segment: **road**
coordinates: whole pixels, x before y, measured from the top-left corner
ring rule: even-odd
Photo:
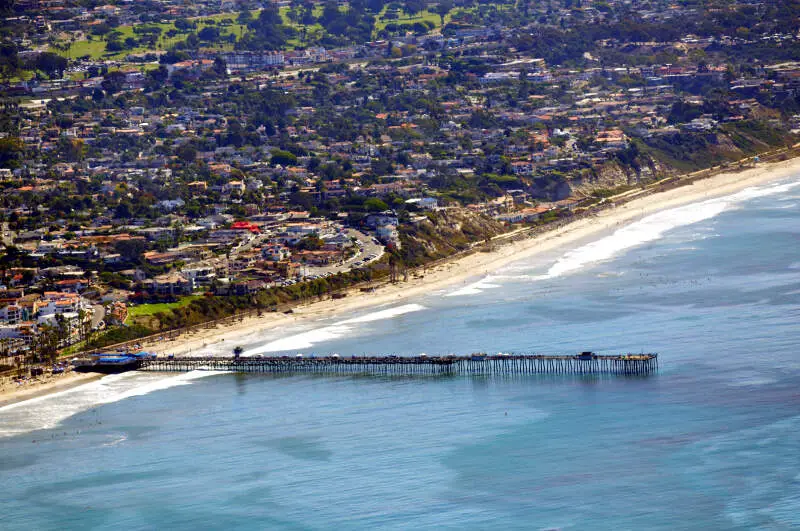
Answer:
[[[99,304],[95,304],[93,307],[94,312],[92,316],[92,330],[97,329],[98,324],[104,319],[105,315],[105,307]]]
[[[8,222],[2,222],[2,242],[7,246],[13,245],[14,240],[15,236],[16,236],[14,232],[10,230]]]
[[[347,235],[356,238],[358,251],[353,257],[340,264],[331,265],[322,267],[308,266],[305,267],[305,276],[320,275],[327,273],[334,274],[360,267],[366,264],[379,260],[384,253],[384,246],[379,243],[375,243],[372,236],[353,229],[347,229]],[[366,260],[366,257],[374,254],[375,258]],[[359,265],[355,264],[360,261],[363,263]]]
[[[328,273],[334,274],[370,263],[380,259],[384,252],[384,248],[383,244],[374,242],[372,236],[354,229],[346,229],[346,234],[350,237],[356,239],[356,243],[358,250],[356,254],[344,262],[340,264],[319,267],[315,266],[304,266],[302,272],[304,276],[321,275]],[[263,244],[269,239],[269,235],[258,235],[250,241],[232,249],[230,254],[231,258],[235,257],[237,254],[246,252],[253,248]],[[368,260],[366,257],[374,254],[374,258]],[[361,260],[361,264],[356,265]]]

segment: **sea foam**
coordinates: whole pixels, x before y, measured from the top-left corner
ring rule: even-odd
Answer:
[[[173,387],[191,384],[194,380],[220,373],[213,371],[194,371],[175,376],[171,375],[132,372],[106,376],[99,380],[58,392],[0,407],[0,438],[26,433],[35,430],[53,428],[66,418],[101,404],[107,404]]]
[[[700,203],[656,213],[648,216],[632,224],[619,229],[610,235],[568,252],[553,265],[542,278],[554,278],[581,269],[587,265],[607,260],[626,250],[662,238],[665,232],[678,227],[699,222],[716,216],[726,209],[726,202],[712,200]]]
[[[400,306],[380,310],[361,316],[337,322],[330,325],[275,339],[265,344],[244,352],[243,356],[252,356],[265,353],[308,349],[319,343],[336,339],[352,332],[356,325],[394,318],[409,313],[420,311],[427,308],[419,304],[407,304]]]
[[[800,181],[792,181],[762,186],[751,187],[730,195],[703,201],[654,213],[619,229],[610,235],[567,252],[553,264],[544,274],[532,275],[488,275],[480,280],[447,294],[448,297],[457,296],[477,295],[488,289],[502,287],[497,281],[512,280],[530,280],[537,281],[550,279],[578,271],[588,266],[608,260],[632,248],[661,239],[669,230],[698,223],[714,217],[746,201],[777,194],[788,192],[800,185]],[[530,269],[530,266],[509,265],[503,268],[502,272],[514,273],[521,270]],[[704,234],[692,239],[705,239],[710,235]]]
[[[616,231],[610,235],[568,252],[548,269],[546,274],[534,278],[538,280],[554,278],[583,268],[589,265],[607,260],[627,250],[662,238],[666,232],[679,227],[690,225],[715,217],[724,211],[732,208],[745,201],[786,192],[798,186],[800,182],[791,182],[765,186],[751,187],[731,195],[712,199],[654,213]]]
[[[501,287],[500,285],[491,282],[495,277],[491,276],[487,276],[481,280],[468,285],[456,291],[445,295],[448,297],[470,295],[480,294],[487,289],[492,289]]]

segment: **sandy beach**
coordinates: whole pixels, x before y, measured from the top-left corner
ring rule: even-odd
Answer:
[[[230,352],[249,335],[282,327],[288,327],[375,307],[398,303],[436,291],[461,285],[513,262],[530,258],[540,253],[562,249],[620,227],[656,212],[735,193],[744,189],[787,178],[800,173],[800,158],[774,163],[763,163],[753,168],[738,172],[724,173],[696,181],[692,184],[635,199],[623,205],[603,210],[597,216],[577,220],[555,230],[498,246],[491,252],[478,252],[426,269],[420,276],[410,275],[408,281],[384,285],[373,292],[365,293],[353,289],[344,299],[318,301],[295,308],[292,314],[266,313],[259,317],[247,318],[234,325],[190,332],[172,340],[142,345],[144,349],[163,355],[188,356],[208,355],[208,347],[226,345],[224,352]],[[48,375],[18,383],[9,380],[0,385],[0,407],[50,393],[60,391],[98,379],[101,375],[68,372],[62,375]]]
[[[223,342],[232,349],[248,335],[281,327],[286,327],[365,309],[400,302],[438,290],[463,284],[471,278],[489,273],[512,262],[529,258],[537,254],[565,247],[659,211],[713,198],[732,194],[747,188],[786,178],[800,173],[800,158],[774,163],[762,163],[755,167],[737,172],[722,173],[681,187],[635,199],[621,206],[604,210],[595,217],[577,220],[561,228],[532,237],[499,246],[492,252],[470,254],[424,271],[420,279],[410,275],[408,281],[383,286],[367,294],[353,289],[344,299],[322,301],[295,308],[292,314],[267,313],[260,317],[248,318],[234,325],[187,333],[174,340],[144,345],[145,350],[154,351],[160,355],[199,356],[208,354],[204,350],[209,346]]]
[[[100,374],[69,372],[53,375],[48,373],[38,377],[26,379],[18,382],[8,379],[0,384],[0,407],[56,392],[65,390],[94,381],[102,377]]]

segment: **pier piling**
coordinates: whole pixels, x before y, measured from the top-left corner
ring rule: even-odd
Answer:
[[[138,368],[145,371],[174,372],[185,372],[195,370],[227,371],[245,373],[304,373],[327,374],[424,375],[454,374],[477,375],[571,374],[576,375],[606,374],[629,375],[647,375],[658,370],[657,354],[596,355],[584,353],[580,355],[551,356],[545,355],[512,355],[430,356],[402,357],[394,356],[308,357],[193,357],[142,359]]]

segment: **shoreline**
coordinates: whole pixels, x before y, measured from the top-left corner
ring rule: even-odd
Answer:
[[[500,245],[491,252],[477,252],[424,269],[424,274],[417,278],[412,275],[408,281],[384,285],[369,293],[351,290],[344,299],[329,299],[295,307],[292,314],[266,313],[259,317],[244,318],[241,322],[223,327],[191,331],[165,342],[145,343],[141,346],[162,356],[203,355],[203,349],[222,343],[229,344],[231,350],[246,336],[275,329],[284,326],[296,326],[371,307],[380,307],[399,302],[464,283],[470,279],[490,273],[510,263],[532,257],[537,254],[559,249],[660,211],[735,193],[747,188],[783,179],[800,172],[800,156],[786,161],[763,163],[755,167],[736,172],[727,172],[696,180],[687,184],[634,199],[619,206],[604,209],[594,216],[573,221],[560,228],[549,230],[535,236]]]
[[[21,385],[13,383],[6,383],[0,386],[0,408],[21,402],[80,386],[100,379],[104,375],[95,373],[82,373],[72,371],[57,375],[49,375],[32,379]]]
[[[248,317],[235,324],[187,332],[173,339],[162,342],[143,343],[142,347],[159,355],[189,356],[204,355],[203,350],[211,346],[230,345],[230,351],[249,335],[286,327],[307,324],[356,311],[399,303],[443,289],[464,285],[469,281],[488,274],[504,266],[542,253],[562,250],[583,240],[598,236],[657,212],[736,193],[744,189],[784,179],[800,172],[800,157],[779,162],[765,163],[742,171],[722,173],[664,191],[648,194],[615,207],[603,209],[594,216],[573,221],[561,227],[499,245],[491,252],[476,252],[425,268],[422,276],[410,276],[408,281],[382,285],[373,292],[364,293],[357,289],[349,290],[346,298],[318,301],[294,308],[291,314],[265,313],[260,317]],[[83,385],[102,378],[101,374],[69,372],[61,375],[35,379],[21,386],[9,382],[0,386],[0,408],[20,402]]]

